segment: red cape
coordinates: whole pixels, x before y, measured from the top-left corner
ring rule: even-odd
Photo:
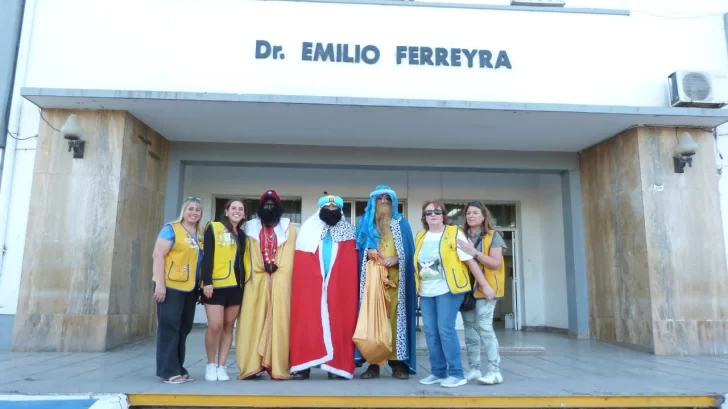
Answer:
[[[320,365],[323,370],[349,379],[353,378],[355,368],[353,335],[355,331],[358,313],[358,304],[359,288],[357,264],[358,255],[354,239],[333,244],[332,249],[332,261],[329,274],[324,281],[323,266],[318,249],[313,253],[296,250],[295,254],[292,283],[290,335],[290,356],[291,372],[296,372]]]

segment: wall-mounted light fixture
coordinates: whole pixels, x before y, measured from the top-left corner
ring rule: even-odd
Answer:
[[[68,151],[73,153],[73,158],[83,158],[85,149],[85,141],[81,140],[82,129],[78,120],[76,114],[71,114],[67,119],[60,129],[61,133],[66,140],[68,140]]]
[[[698,144],[693,139],[690,133],[684,132],[679,136],[678,143],[676,147],[676,153],[673,158],[674,169],[675,173],[684,173],[684,169],[686,164],[690,167],[692,167],[692,158],[696,153],[698,149]]]

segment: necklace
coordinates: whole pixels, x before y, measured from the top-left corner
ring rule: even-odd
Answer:
[[[262,231],[263,235],[262,246],[262,250],[264,258],[265,263],[270,263],[276,260],[277,247],[277,241],[275,237],[275,233],[274,229],[266,226]]]

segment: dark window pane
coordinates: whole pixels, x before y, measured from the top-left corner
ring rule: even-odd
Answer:
[[[300,199],[287,200],[281,200],[283,208],[283,212],[282,217],[290,218],[292,223],[301,223],[301,209],[302,207]],[[258,217],[257,214],[259,207],[259,199],[243,199],[246,216],[246,220],[251,220]],[[224,215],[224,206],[229,199],[225,198],[216,198],[216,211],[215,220],[220,221],[222,216]]]
[[[492,223],[495,228],[516,228],[516,206],[512,204],[485,204],[492,216]],[[445,203],[446,211],[447,209],[450,224],[453,225],[463,226],[464,220],[464,209],[467,203],[450,202],[452,203]]]
[[[449,224],[452,225],[463,226],[464,220],[464,216],[463,212],[464,210],[465,204],[461,203],[445,203],[445,206],[448,217]]]
[[[222,217],[224,214],[224,207],[229,199],[227,198],[216,198],[215,201],[215,209],[214,220],[220,222]]]
[[[496,205],[487,205],[487,207],[490,211],[492,215],[493,219],[493,226],[500,228],[514,228],[517,226],[516,221],[516,206],[511,204],[498,204]]]
[[[345,202],[344,205],[343,209],[344,215],[346,219],[347,220],[351,222],[350,217],[351,219],[351,213],[352,203],[350,202]]]
[[[366,209],[367,203],[366,201],[357,201],[355,204],[355,221],[356,221],[355,225],[357,225],[364,214]]]
[[[359,221],[363,216],[365,212],[368,201],[355,201],[355,221],[354,225],[357,225]],[[405,203],[399,201],[398,206],[398,210],[400,214],[404,214]],[[345,208],[346,210],[346,205]]]

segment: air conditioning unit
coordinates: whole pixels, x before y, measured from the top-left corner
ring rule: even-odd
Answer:
[[[668,90],[671,107],[679,107],[719,108],[728,105],[728,72],[700,71],[679,70],[673,73],[668,76]]]

